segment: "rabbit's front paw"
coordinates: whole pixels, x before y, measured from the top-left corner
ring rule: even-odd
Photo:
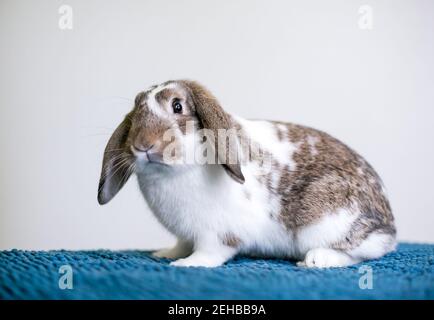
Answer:
[[[298,262],[296,266],[304,267],[315,268],[343,267],[356,263],[356,261],[344,252],[332,249],[324,248],[316,248],[308,251],[305,257],[304,261]]]
[[[220,250],[215,248],[211,252],[210,250],[204,251],[197,251],[188,257],[183,259],[178,259],[170,264],[174,266],[185,267],[217,267],[222,265],[236,254],[236,249],[228,247],[220,247]]]
[[[170,265],[174,266],[183,267],[217,267],[225,263],[218,260],[211,257],[202,256],[198,257],[199,256],[193,256],[195,257],[190,256],[190,257],[179,259],[170,263]]]

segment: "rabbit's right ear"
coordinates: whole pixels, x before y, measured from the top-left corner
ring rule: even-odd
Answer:
[[[126,143],[131,125],[130,115],[127,115],[114,132],[109,140],[105,149],[104,154],[101,175],[99,183],[98,196],[98,202],[102,205],[107,203],[114,197],[127,181],[131,174],[130,166],[132,162],[132,158],[126,149]]]

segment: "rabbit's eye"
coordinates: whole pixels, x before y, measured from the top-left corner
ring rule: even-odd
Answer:
[[[179,100],[178,99],[174,99],[172,103],[172,106],[174,113],[182,113],[182,106]]]

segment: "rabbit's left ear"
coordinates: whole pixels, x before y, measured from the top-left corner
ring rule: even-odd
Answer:
[[[204,128],[212,130],[215,141],[215,150],[219,162],[230,176],[236,181],[242,184],[246,181],[241,170],[241,166],[240,147],[237,141],[229,141],[225,137],[224,141],[220,141],[218,131],[220,129],[228,130],[235,129],[233,124],[228,114],[222,108],[217,100],[208,90],[198,83],[194,81],[184,80],[183,83],[187,86],[190,91],[197,115]],[[218,152],[218,150],[225,150],[224,154]]]
[[[127,152],[126,154],[125,146],[131,126],[131,122],[130,115],[127,115],[121,123],[116,129],[109,140],[105,149],[104,154],[101,175],[99,183],[98,196],[98,202],[102,205],[107,203],[114,197],[127,181],[131,174],[130,165],[132,160]]]

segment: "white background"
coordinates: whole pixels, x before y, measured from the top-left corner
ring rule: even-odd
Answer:
[[[385,1],[195,1],[8,1],[0,0],[0,249],[158,248],[170,245],[174,240],[157,222],[139,193],[133,178],[109,205],[99,207],[96,196],[103,149],[112,131],[131,107],[136,93],[155,83],[178,78],[198,79],[212,90],[228,111],[245,117],[275,119],[305,124],[327,131],[348,144],[368,159],[385,181],[396,218],[400,240],[434,242],[433,146],[434,70],[434,2],[429,0]],[[64,3],[73,8],[73,30],[62,30],[58,28],[59,8]],[[373,30],[359,29],[359,7],[366,4],[373,8]]]

